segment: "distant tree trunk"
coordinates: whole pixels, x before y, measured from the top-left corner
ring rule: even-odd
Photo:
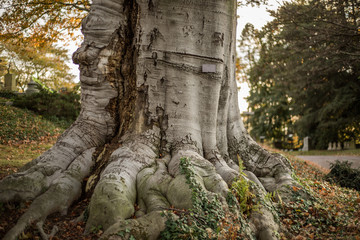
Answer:
[[[51,149],[25,167],[22,172],[14,174],[2,180],[0,184],[0,201],[33,200],[29,209],[19,220],[17,225],[8,232],[5,239],[15,239],[30,222],[42,221],[53,212],[66,213],[67,209],[82,193],[82,183],[87,177],[87,191],[93,192],[89,208],[87,231],[94,225],[116,233],[118,222],[136,215],[139,222],[158,217],[158,227],[141,225],[149,234],[147,239],[157,239],[165,221],[157,212],[172,205],[181,209],[191,207],[191,194],[186,190],[186,183],[179,170],[180,158],[187,157],[193,163],[196,174],[206,189],[225,197],[234,178],[239,175],[239,159],[246,168],[247,177],[269,191],[279,190],[284,185],[293,184],[290,165],[287,160],[279,155],[270,154],[251,139],[244,127],[239,113],[235,71],[235,58],[236,0],[94,0],[90,13],[83,21],[82,31],[85,37],[83,44],[73,55],[74,63],[79,64],[82,95],[82,108],[79,118],[59,139]],[[253,218],[254,234],[260,239],[275,239],[276,224],[267,218],[260,223],[261,214]],[[140,207],[135,211],[134,203]]]

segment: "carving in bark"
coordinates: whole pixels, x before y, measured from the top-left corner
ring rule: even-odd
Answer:
[[[73,56],[74,63],[79,64],[82,95],[82,110],[76,122],[62,135],[51,149],[24,167],[21,172],[8,176],[0,182],[0,202],[32,200],[30,208],[18,221],[17,225],[8,232],[4,239],[15,239],[30,223],[39,222],[39,229],[47,216],[55,211],[65,214],[69,206],[83,193],[82,184],[86,177],[86,190],[92,194],[86,228],[90,230],[92,226],[103,226],[106,235],[122,230],[124,220],[137,216],[132,225],[139,234],[138,239],[156,239],[163,228],[165,220],[159,213],[171,206],[181,209],[191,207],[191,193],[179,169],[180,158],[186,157],[192,161],[197,178],[206,191],[218,194],[221,198],[225,198],[233,179],[239,175],[238,159],[241,159],[246,169],[247,178],[259,186],[259,195],[264,195],[264,191],[284,190],[286,186],[294,183],[291,177],[291,166],[283,156],[270,154],[251,139],[244,127],[239,113],[235,75],[235,58],[236,0],[94,0],[90,13],[82,22],[82,31],[85,37],[83,43]],[[254,214],[250,221],[254,236],[260,239],[276,239],[274,232],[278,230],[271,213]],[[134,204],[139,205],[139,210],[135,211]],[[146,231],[146,237],[140,233]]]

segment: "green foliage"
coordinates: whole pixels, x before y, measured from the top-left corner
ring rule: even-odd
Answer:
[[[60,134],[63,130],[58,126],[40,116],[38,116],[32,112],[25,109],[21,109],[9,106],[4,106],[0,105],[0,144],[3,144],[11,142],[27,141],[36,140],[41,140],[48,137]]]
[[[181,173],[185,175],[187,184],[192,191],[192,196],[193,208],[187,211],[183,210],[178,211],[180,216],[177,220],[173,219],[171,214],[167,214],[168,219],[166,222],[166,229],[161,234],[162,239],[213,239],[213,238],[206,229],[211,229],[211,232],[216,236],[219,232],[218,224],[224,216],[224,212],[217,196],[209,197],[202,188],[202,187],[196,180],[194,171],[189,158],[181,158],[180,165]]]
[[[56,91],[53,91],[53,90],[49,88],[43,83],[38,79],[34,77],[32,79],[36,84],[37,82],[37,88],[42,91],[44,91],[48,93],[53,93]]]
[[[235,180],[234,180],[230,189],[230,194],[234,197],[236,201],[236,205],[238,206],[240,211],[242,215],[248,216],[256,207],[256,197],[250,190],[250,183],[242,176],[246,176],[243,172],[244,169],[243,162],[238,155],[239,168],[240,176]],[[232,206],[233,204],[232,197],[228,195],[228,201]]]
[[[176,209],[172,208],[172,213],[168,211],[164,213],[167,218],[165,230],[161,234],[161,239],[219,239],[220,235],[224,239],[254,239],[250,232],[250,229],[245,220],[242,214],[237,214],[239,207],[236,197],[230,191],[226,199],[230,207],[230,211],[225,211],[221,204],[217,195],[207,193],[197,181],[195,175],[190,159],[186,158],[182,158],[180,161],[180,167],[181,173],[185,175],[187,184],[188,184],[192,192],[192,196],[193,208],[188,210]],[[175,213],[179,218],[174,218]]]
[[[309,228],[311,225],[311,228],[316,228],[316,231],[323,232],[330,226],[334,223],[331,218],[326,211],[318,201],[314,199],[310,200],[304,200],[301,194],[298,194],[299,189],[293,187],[292,191],[294,196],[293,197],[294,200],[290,202],[283,202],[279,211],[279,216],[282,220],[282,223],[288,225],[291,231],[297,235],[302,232],[303,228]]]
[[[51,121],[57,122],[59,124],[64,127],[68,126],[74,121],[75,121],[80,111],[80,96],[74,92],[70,92],[65,94],[61,94],[54,92],[52,93],[45,90],[41,90],[40,92],[28,95],[21,95],[14,99],[14,106],[30,110],[38,114]]]
[[[8,90],[3,89],[1,90],[0,91],[0,96],[1,98],[5,98],[10,100],[16,98],[17,95],[13,92]]]
[[[275,19],[258,31],[249,25],[244,29],[241,44],[244,52],[251,53],[246,57],[249,64],[248,79],[251,90],[249,100],[249,104],[255,116],[249,118],[253,129],[251,133],[255,136],[263,135],[275,139],[283,134],[296,131],[300,137],[310,136],[316,147],[320,149],[327,147],[328,142],[342,141],[359,138],[360,132],[360,110],[357,106],[360,99],[360,83],[359,78],[360,72],[358,29],[356,22],[359,16],[360,1],[336,1],[320,0],[303,1],[299,0],[285,3],[276,11],[271,13]],[[254,43],[255,47],[250,46],[249,42]]]
[[[248,182],[245,178],[241,177],[240,176],[237,180],[232,183],[231,189],[232,193],[235,197],[236,198],[240,208],[241,213],[245,215],[249,215],[253,209],[255,204],[255,195],[249,190],[249,186],[250,186]]]
[[[338,184],[342,187],[346,187],[356,189],[354,190],[360,191],[360,169],[355,169],[351,167],[351,163],[347,161],[336,161],[336,163],[330,165],[331,170],[325,177],[326,180],[332,183],[334,183]]]
[[[101,232],[103,228],[100,224],[99,226],[95,226],[91,227],[90,232],[96,234],[100,232],[100,230]]]
[[[269,202],[275,202],[275,201],[277,197],[281,199],[279,199],[282,203],[281,196],[276,192],[267,192],[265,196],[265,200]]]

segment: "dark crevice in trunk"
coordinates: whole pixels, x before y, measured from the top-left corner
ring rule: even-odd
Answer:
[[[96,185],[99,180],[100,175],[107,165],[112,153],[121,146],[120,138],[133,127],[133,121],[136,116],[136,108],[138,96],[138,92],[136,86],[136,66],[134,63],[137,57],[136,44],[134,41],[135,32],[138,21],[139,8],[135,0],[128,0],[124,2],[123,11],[126,13],[128,21],[126,26],[120,26],[113,34],[111,41],[107,47],[107,48],[114,53],[109,57],[108,64],[109,71],[105,78],[118,91],[118,96],[110,100],[106,110],[110,113],[116,124],[113,135],[109,137],[104,145],[99,146],[93,156],[96,160],[96,162],[92,176],[97,176],[92,179],[91,188],[84,194],[89,197],[91,196]],[[87,182],[84,186],[84,189],[88,183]]]
[[[118,97],[113,100],[112,104],[110,104],[110,111],[113,115],[117,124],[115,132],[115,136],[119,138],[128,130],[131,129],[134,117],[136,101],[138,96],[136,84],[136,67],[134,63],[137,58],[136,43],[134,42],[135,38],[135,32],[138,21],[139,8],[135,0],[128,0],[124,2],[124,11],[127,16],[127,25],[119,28],[110,44],[109,48],[115,52],[109,59],[109,73],[107,76],[108,81],[112,83],[117,87]]]

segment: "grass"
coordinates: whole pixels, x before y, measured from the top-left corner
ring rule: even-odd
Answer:
[[[37,157],[43,152],[50,148],[54,143],[56,139],[64,129],[57,124],[42,118],[41,116],[37,115],[30,111],[10,106],[0,105],[0,178],[11,173],[16,172],[18,168]],[[1,102],[5,98],[0,98]]]
[[[332,151],[326,150],[319,150],[301,151],[297,151],[287,152],[287,154],[295,156],[296,155],[318,155],[325,156],[334,155],[338,156],[345,155],[356,156],[360,156],[360,149],[352,149],[350,150],[336,150]]]
[[[55,143],[56,139],[54,136],[53,138],[49,138],[45,141],[42,142],[38,141],[34,141],[26,143],[16,144],[10,144],[5,145],[0,143],[0,180],[4,176],[8,175],[15,172],[21,167],[32,160],[38,157],[39,155],[47,150]]]
[[[0,105],[0,144],[29,143],[33,141],[43,141],[47,139],[52,137],[57,136],[65,130],[62,127],[50,121],[45,119],[38,115],[28,110],[16,108],[16,107]]]

